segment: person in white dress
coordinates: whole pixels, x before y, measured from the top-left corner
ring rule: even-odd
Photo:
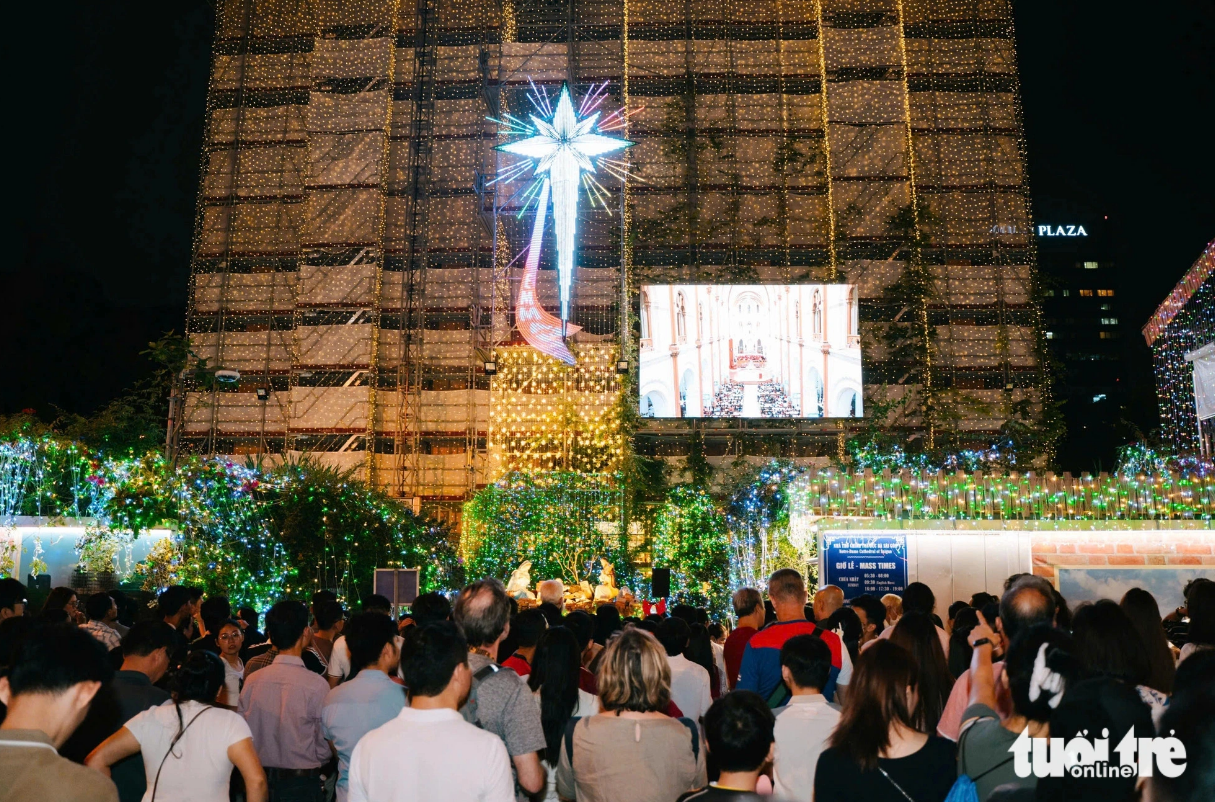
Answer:
[[[220,656],[224,663],[225,673],[225,680],[217,699],[218,704],[231,710],[236,710],[238,706],[244,671],[244,664],[240,657],[240,651],[243,645],[243,629],[238,621],[229,618],[220,625],[216,638],[220,651]]]
[[[558,626],[547,630],[538,644],[527,681],[540,708],[546,744],[542,759],[548,776],[544,802],[559,802],[556,786],[556,772],[562,740],[569,722],[576,719],[597,714],[600,708],[598,696],[579,688],[579,678],[581,665],[579,645],[576,636],[564,626]]]
[[[239,770],[244,781],[247,802],[266,802],[268,796],[267,779],[254,747],[249,726],[239,714],[215,705],[214,701],[224,683],[224,667],[221,658],[212,653],[199,650],[190,655],[175,678],[172,701],[139,713],[95,749],[86,759],[86,765],[108,776],[110,766],[129,755],[141,752],[147,779],[147,789],[142,802],[227,802],[233,766]]]

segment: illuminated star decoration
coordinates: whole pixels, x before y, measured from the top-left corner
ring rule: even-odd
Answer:
[[[525,195],[524,211],[537,193],[539,197],[516,315],[521,334],[537,349],[572,365],[574,361],[562,338],[579,328],[568,325],[580,183],[586,184],[592,203],[603,202],[608,193],[592,178],[600,166],[617,177],[623,177],[624,166],[600,158],[632,146],[631,141],[599,133],[615,118],[623,128],[624,116],[619,110],[600,122],[598,112],[593,110],[606,97],[604,84],[588,93],[576,113],[567,86],[563,86],[554,111],[550,106],[547,95],[534,91],[532,101],[549,120],[531,114],[531,126],[505,114],[507,122],[499,121],[510,133],[530,133],[527,138],[497,147],[501,151],[525,157],[528,161],[507,170],[495,180],[500,181],[516,177],[530,165],[537,180]],[[557,250],[560,306],[560,327],[554,332],[555,319],[540,307],[534,295],[544,222],[551,197]]]

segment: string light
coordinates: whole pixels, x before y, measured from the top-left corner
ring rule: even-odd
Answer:
[[[1200,452],[1193,374],[1194,366],[1185,360],[1186,354],[1215,341],[1215,241],[1211,241],[1142,331],[1153,352],[1157,393],[1162,425],[1162,439],[1169,449],[1179,454]],[[1203,428],[1211,426],[1213,422],[1206,422]]]
[[[497,352],[499,369],[491,384],[489,435],[489,451],[496,476],[515,471],[534,472],[569,470],[590,474],[608,474],[620,471],[625,445],[619,406],[622,402],[620,378],[616,370],[617,347],[574,344],[571,349],[577,362],[572,367],[526,346],[500,348]]]
[[[730,539],[725,517],[708,493],[701,489],[683,486],[673,489],[655,515],[653,525],[653,565],[671,568],[671,599],[675,602],[706,608],[716,618],[728,615],[732,588],[722,579],[728,575],[730,556]]]
[[[188,387],[182,445],[201,454],[312,451],[335,465],[362,467],[367,478],[397,494],[456,502],[502,473],[481,460],[486,421],[496,415],[477,352],[515,347],[511,258],[527,244],[528,176],[492,150],[525,130],[531,79],[551,100],[562,84],[606,110],[600,127],[638,142],[627,161],[607,162],[578,219],[580,282],[571,301],[570,320],[606,347],[644,283],[847,281],[860,289],[868,401],[895,401],[881,426],[910,450],[959,449],[990,443],[1009,422],[1034,435],[1022,438],[1023,462],[1048,457],[1054,430],[1042,423],[1051,406],[1042,366],[1014,36],[1009,8],[977,10],[972,2],[896,2],[864,11],[811,0],[772,0],[684,6],[626,2],[569,16],[563,11],[428,0],[414,9],[356,9],[336,24],[309,5],[266,11],[248,1],[219,7],[192,283],[190,334],[211,364],[241,370],[241,381],[225,391]],[[819,454],[840,453],[849,429],[813,423]],[[906,324],[914,349],[882,348],[885,331]],[[885,290],[905,273],[917,289],[899,303]],[[686,438],[690,431],[672,423],[663,437]],[[621,356],[636,365],[631,344]]]
[[[306,597],[320,588],[336,588],[344,599],[355,599],[369,591],[375,567],[419,567],[421,590],[450,590],[463,586],[464,574],[455,551],[455,538],[444,526],[418,517],[404,503],[346,474],[305,461],[264,468],[223,459],[191,458],[174,467],[155,452],[140,458],[104,456],[49,435],[33,438],[19,435],[0,444],[0,475],[11,478],[3,497],[11,500],[10,514],[82,517],[81,510],[94,520],[76,546],[90,571],[114,570],[115,554],[142,533],[168,525],[175,535],[156,544],[148,558],[134,569],[146,589],[156,591],[171,583],[197,585],[210,594],[224,593],[236,603],[264,608],[283,596]],[[0,542],[0,566],[12,567]]]
[[[615,568],[617,581],[623,586],[635,585],[621,517],[623,499],[619,476],[551,470],[541,474],[511,472],[478,493],[464,508],[460,553],[470,577],[493,576],[505,581],[523,560],[531,560],[533,582],[556,577],[571,585],[593,580],[600,568],[598,558],[607,559]]]

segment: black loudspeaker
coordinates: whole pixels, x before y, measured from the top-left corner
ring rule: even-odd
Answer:
[[[651,598],[655,599],[666,598],[670,595],[670,568],[653,568],[651,582]]]

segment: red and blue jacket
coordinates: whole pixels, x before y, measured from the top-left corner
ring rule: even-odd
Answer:
[[[818,630],[819,635],[831,652],[831,667],[828,680],[822,692],[828,701],[833,701],[837,678],[842,668],[842,643],[835,633],[818,627],[813,623],[802,619],[783,622],[774,622],[752,636],[744,651],[737,690],[748,690],[756,692],[765,699],[769,699],[774,691],[782,682],[780,652],[785,642],[794,636],[813,633]]]

